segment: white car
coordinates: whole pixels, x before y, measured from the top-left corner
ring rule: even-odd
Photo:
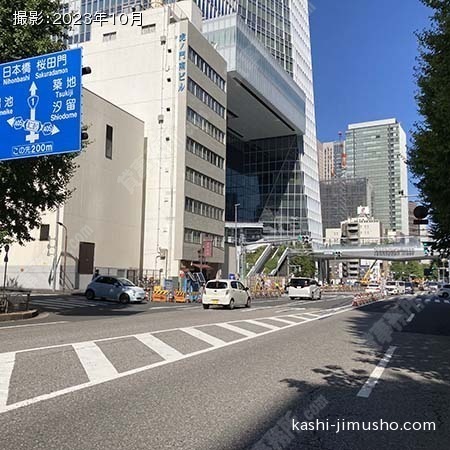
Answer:
[[[96,298],[99,298],[111,300],[117,300],[121,303],[124,304],[132,302],[143,302],[147,300],[147,295],[144,289],[136,286],[129,280],[125,278],[122,278],[100,275],[90,282],[86,288],[85,295],[88,300],[92,300]]]
[[[450,284],[445,284],[437,290],[437,296],[443,298],[449,298],[450,294]]]
[[[317,299],[321,299],[321,289],[316,280],[309,278],[298,277],[294,277],[289,281],[288,290],[288,295],[291,300],[293,300],[296,298],[307,298],[312,300]]]
[[[234,309],[235,306],[240,306],[251,307],[251,298],[247,288],[240,281],[224,279],[220,279],[218,280],[211,280],[207,282],[202,298],[203,308],[208,310],[211,305],[218,305]]]
[[[368,293],[381,293],[381,289],[380,285],[379,285],[375,283],[371,283],[365,288],[365,292]]]
[[[385,286],[387,294],[390,295],[400,295],[405,294],[405,282],[403,281],[388,281]]]

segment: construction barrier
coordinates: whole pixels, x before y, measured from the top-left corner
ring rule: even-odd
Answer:
[[[187,302],[186,297],[186,292],[185,292],[181,290],[175,290],[174,294],[174,298],[176,303],[183,303]]]
[[[352,304],[352,306],[360,306],[374,302],[382,299],[384,297],[380,294],[362,293],[355,295]]]
[[[152,296],[152,301],[159,302],[164,302],[168,301],[169,297],[169,292],[168,290],[164,290],[161,286],[155,286]]]

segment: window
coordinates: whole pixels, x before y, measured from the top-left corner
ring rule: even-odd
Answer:
[[[150,25],[146,25],[142,26],[141,31],[142,34],[147,34],[154,33],[156,30],[156,24],[148,24]]]
[[[210,136],[216,140],[221,143],[225,143],[225,133],[216,127],[202,116],[190,108],[188,106],[187,111],[187,120]]]
[[[109,159],[112,159],[113,145],[113,130],[112,126],[108,125],[106,125],[106,134],[105,153],[105,157]]]
[[[206,217],[217,220],[223,220],[223,209],[192,199],[186,197],[185,202],[185,211]]]
[[[189,47],[188,56],[190,61],[194,63],[202,72],[222,90],[225,91],[225,80],[208,64],[206,62],[196,51]]]
[[[109,32],[111,33],[107,33],[103,34],[103,42],[108,42],[116,39],[117,35],[117,33],[115,32]]]
[[[220,195],[224,195],[224,184],[209,177],[198,172],[193,169],[186,167],[186,180],[193,183],[206,189],[214,192]]]
[[[225,108],[195,82],[190,78],[188,78],[188,90],[199,99],[206,105],[215,112],[221,117],[224,118],[225,116]]]
[[[49,241],[49,235],[50,225],[46,224],[42,224],[40,227],[40,233],[39,240],[42,241]]]
[[[231,288],[236,289],[238,289],[237,282],[235,281],[231,281]]]

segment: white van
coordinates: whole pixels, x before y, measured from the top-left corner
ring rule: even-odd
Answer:
[[[403,281],[387,281],[386,284],[385,288],[388,295],[400,295],[405,294],[405,282]]]
[[[289,281],[288,290],[288,295],[292,301],[294,298],[306,298],[314,300],[315,299],[321,299],[321,289],[316,280],[310,278],[294,277]]]

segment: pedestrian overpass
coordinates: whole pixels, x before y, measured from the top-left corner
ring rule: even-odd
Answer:
[[[340,244],[329,244],[321,242],[313,241],[310,254],[316,259],[323,260],[345,260],[354,259],[375,260],[398,261],[421,260],[430,260],[439,258],[426,252],[422,243],[418,237],[398,237],[394,238],[386,238],[374,240],[365,239],[356,243]],[[293,248],[291,255],[295,255],[298,250]]]

